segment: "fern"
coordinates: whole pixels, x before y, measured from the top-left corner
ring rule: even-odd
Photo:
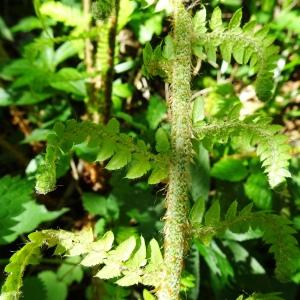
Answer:
[[[196,134],[200,140],[203,140],[204,145],[209,148],[213,146],[216,143],[225,143],[234,137],[237,142],[242,146],[247,145],[257,146],[256,151],[259,156],[266,173],[267,173],[270,185],[274,187],[283,182],[286,177],[290,177],[291,175],[287,168],[288,168],[288,160],[290,159],[288,139],[285,135],[280,134],[281,126],[277,125],[271,125],[271,118],[260,118],[256,116],[251,116],[242,121],[234,116],[229,116],[228,120],[222,121],[216,119],[209,123],[199,122],[195,125],[195,130]]]
[[[113,119],[106,125],[98,125],[91,122],[77,122],[73,120],[67,121],[65,125],[58,123],[55,125],[53,134],[49,134],[45,158],[40,165],[36,185],[36,191],[42,194],[50,192],[55,188],[56,176],[56,166],[58,162],[64,154],[70,153],[75,146],[85,142],[98,153],[96,161],[110,160],[106,166],[107,170],[113,170],[120,169],[129,164],[129,168],[126,177],[132,179],[145,175],[148,171],[153,170],[148,181],[151,184],[155,184],[166,178],[168,174],[169,157],[168,152],[164,152],[157,154],[152,154],[148,149],[145,143],[141,140],[134,142],[130,136],[119,132],[119,124],[117,120]]]
[[[285,281],[290,279],[293,274],[299,269],[300,253],[297,241],[293,235],[296,231],[291,227],[291,223],[287,218],[274,214],[262,212],[251,212],[252,204],[248,205],[239,212],[237,212],[237,202],[235,201],[231,204],[227,211],[223,220],[220,219],[220,205],[218,201],[215,201],[205,214],[205,225],[202,225],[194,221],[193,225],[195,237],[205,243],[209,242],[213,237],[222,235],[228,229],[234,232],[243,233],[248,231],[249,227],[253,229],[260,228],[263,234],[262,238],[266,243],[271,245],[270,252],[273,253],[276,261],[276,274],[279,280]]]
[[[97,0],[92,3],[92,14],[95,19],[105,20],[107,18],[111,15],[113,9],[115,4],[114,1],[110,0]]]
[[[217,7],[213,12],[209,24],[210,32],[207,28],[207,21],[205,8],[196,13],[193,19],[194,27],[194,45],[193,47],[194,53],[202,59],[205,59],[215,64],[217,56],[217,49],[219,49],[223,58],[226,62],[230,63],[232,55],[237,63],[242,64],[249,64],[257,73],[257,77],[255,86],[258,97],[262,100],[267,100],[271,97],[274,84],[273,75],[273,71],[276,66],[277,60],[278,47],[272,45],[274,40],[272,36],[268,36],[268,27],[255,31],[256,24],[253,20],[246,24],[241,29],[240,25],[242,17],[242,10],[240,9],[233,15],[227,27],[225,27],[222,21],[221,10]]]
[[[55,247],[54,254],[58,255],[75,256],[82,256],[81,265],[88,267],[100,266],[100,269],[95,276],[103,279],[118,278],[116,283],[121,286],[128,286],[140,283],[158,288],[162,280],[158,275],[162,273],[163,261],[159,246],[156,240],[152,239],[149,244],[147,251],[143,237],[137,239],[133,236],[130,237],[114,248],[113,249],[114,236],[111,231],[107,232],[101,239],[94,241],[92,229],[86,229],[80,232],[74,233],[61,230],[46,230],[39,232],[35,232],[29,235],[29,242],[13,255],[5,269],[8,274],[8,276],[2,288],[1,300],[10,300],[19,298],[22,285],[22,279],[26,266],[38,263],[41,254],[39,249],[43,246],[50,248]]]

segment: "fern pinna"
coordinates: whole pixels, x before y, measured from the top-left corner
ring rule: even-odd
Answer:
[[[110,159],[105,168],[113,170],[129,166],[127,178],[138,178],[151,171],[149,183],[155,184],[168,178],[168,190],[166,200],[166,211],[164,233],[164,252],[162,257],[157,241],[152,240],[149,244],[147,253],[144,239],[131,237],[113,249],[113,234],[109,232],[95,242],[91,230],[75,233],[56,230],[46,230],[29,235],[29,242],[20,250],[13,255],[6,269],[8,276],[2,290],[1,299],[9,300],[19,298],[25,266],[38,263],[41,246],[56,247],[54,254],[82,255],[82,265],[90,267],[97,265],[100,269],[96,276],[104,279],[117,278],[116,283],[120,285],[131,285],[140,283],[153,288],[153,293],[161,300],[175,300],[179,298],[181,274],[190,239],[193,238],[206,245],[214,238],[221,238],[226,231],[245,232],[250,228],[260,228],[262,240],[271,245],[270,251],[274,254],[277,263],[276,274],[280,280],[287,280],[298,269],[299,251],[292,227],[285,217],[263,212],[252,212],[249,205],[237,213],[237,203],[233,202],[221,220],[219,202],[214,202],[207,211],[203,223],[198,215],[203,215],[204,205],[196,203],[189,216],[190,163],[193,159],[192,139],[198,139],[208,148],[217,143],[224,143],[236,136],[240,142],[250,144],[256,151],[268,176],[270,186],[274,187],[283,182],[290,174],[287,169],[290,156],[286,138],[280,132],[280,127],[271,124],[271,120],[256,116],[252,116],[240,121],[238,110],[234,109],[226,120],[214,119],[192,123],[192,97],[191,93],[192,67],[192,54],[215,65],[219,53],[225,61],[230,62],[232,56],[238,64],[248,64],[257,74],[255,86],[258,97],[262,100],[268,100],[272,96],[273,82],[273,72],[277,59],[277,47],[272,45],[273,39],[268,36],[266,27],[255,31],[256,24],[252,21],[240,28],[242,14],[240,9],[235,13],[226,27],[223,23],[219,7],[214,10],[207,26],[206,10],[203,8],[192,17],[181,0],[172,0],[173,12],[173,33],[167,36],[163,46],[159,46],[154,49],[148,44],[144,51],[144,71],[149,76],[161,76],[170,84],[171,92],[169,103],[171,132],[169,138],[160,132],[157,147],[158,153],[152,153],[143,140],[134,140],[126,134],[120,133],[118,121],[112,120],[106,125],[97,125],[90,122],[69,121],[64,124],[58,123],[48,138],[46,153],[38,171],[36,187],[37,193],[47,193],[55,188],[56,176],[56,167],[63,155],[71,152],[77,144],[86,143],[97,152],[96,162]]]

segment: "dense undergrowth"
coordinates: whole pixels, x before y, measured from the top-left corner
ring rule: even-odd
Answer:
[[[299,89],[300,8],[297,1],[283,0],[240,1],[118,0],[113,1],[67,0],[34,1],[2,1],[0,23],[0,202],[1,286],[1,300],[21,299],[147,299],[243,299],[290,300],[299,298],[300,268],[300,252],[298,242],[300,226]]]

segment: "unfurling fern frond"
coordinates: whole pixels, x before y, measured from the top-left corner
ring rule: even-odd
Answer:
[[[273,121],[269,118],[259,118],[256,116],[251,116],[242,121],[234,117],[224,121],[214,120],[210,123],[199,122],[195,126],[195,130],[196,134],[200,140],[203,140],[204,145],[209,148],[213,146],[216,143],[226,143],[231,138],[237,138],[236,141],[242,146],[247,145],[256,146],[256,151],[268,176],[269,182],[271,187],[274,187],[283,182],[286,177],[290,177],[291,175],[287,168],[288,168],[288,161],[290,158],[290,147],[288,144],[288,139],[285,135],[280,134],[281,126],[269,124]]]
[[[293,235],[296,231],[290,226],[291,222],[286,217],[260,211],[258,212],[251,212],[252,204],[248,205],[239,212],[237,212],[237,203],[236,201],[232,203],[227,211],[223,220],[220,219],[220,205],[217,200],[207,211],[205,217],[205,225],[202,225],[194,221],[193,226],[194,236],[198,239],[205,243],[209,242],[213,237],[217,236],[221,237],[227,229],[237,233],[243,233],[248,231],[250,226],[253,229],[259,228],[262,232],[262,238],[266,243],[271,245],[270,252],[273,253],[276,261],[276,274],[279,280],[283,281],[290,280],[293,275],[299,270],[300,264],[300,251],[297,241]]]
[[[222,21],[221,10],[217,7],[213,12],[209,24],[210,31],[208,31],[207,26],[206,12],[205,8],[197,12],[193,20],[195,37],[194,42],[194,53],[202,59],[206,59],[210,62],[215,63],[217,49],[219,48],[222,56],[225,61],[230,63],[232,55],[237,63],[242,64],[248,64],[257,72],[256,87],[256,93],[261,100],[267,100],[271,97],[274,84],[273,75],[273,70],[275,69],[278,58],[278,47],[272,45],[274,40],[272,36],[268,36],[268,28],[265,27],[255,32],[256,23],[253,20],[246,24],[241,29],[240,25],[242,17],[242,13],[241,9],[237,10],[231,19],[227,27],[225,27]]]
[[[120,169],[129,164],[129,168],[126,177],[132,179],[145,175],[148,171],[153,170],[148,181],[151,184],[155,184],[166,178],[168,174],[169,156],[167,151],[156,154],[151,153],[144,141],[140,140],[135,142],[131,137],[123,133],[120,133],[119,124],[117,120],[113,119],[106,125],[96,124],[87,121],[83,122],[77,122],[74,120],[67,121],[65,124],[61,123],[57,123],[54,128],[54,133],[49,135],[45,157],[39,167],[39,171],[37,176],[36,189],[37,192],[43,194],[50,192],[55,188],[56,176],[56,165],[63,155],[72,152],[75,146],[86,142],[97,154],[96,162],[111,159],[105,167],[109,170],[113,170]]]
[[[121,286],[128,286],[141,283],[148,286],[158,287],[163,279],[161,277],[163,269],[163,261],[159,246],[156,240],[152,238],[146,250],[145,242],[143,238],[130,237],[117,246],[113,246],[114,240],[114,236],[111,231],[107,232],[101,239],[94,241],[93,233],[91,229],[84,229],[83,231],[75,233],[62,230],[46,230],[39,232],[35,232],[29,235],[30,242],[24,246],[11,257],[10,262],[4,270],[9,274],[1,290],[1,300],[14,300],[19,299],[21,293],[23,272],[28,265],[39,263],[39,259],[41,254],[40,249],[43,245],[49,248],[56,247],[54,253],[55,255],[77,256],[82,256],[81,265],[88,267],[92,267],[99,266],[99,271],[95,276],[103,279],[118,278],[116,283]]]
[[[97,0],[92,3],[92,14],[95,19],[104,20],[108,18],[112,13],[113,7],[114,9],[115,1],[113,0]]]

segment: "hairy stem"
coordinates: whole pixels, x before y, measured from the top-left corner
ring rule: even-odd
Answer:
[[[190,117],[190,108],[191,90],[190,86],[192,65],[191,64],[191,36],[192,32],[191,17],[185,9],[181,0],[173,0],[174,11],[173,13],[174,31],[173,36],[175,48],[175,58],[172,64],[172,73],[170,111],[171,135],[172,159],[171,158],[169,184],[166,202],[167,209],[165,217],[164,236],[164,252],[165,272],[162,284],[157,294],[160,300],[177,300],[179,296],[180,286],[180,281],[187,241],[189,228],[188,219],[188,211],[189,201],[188,197],[189,183],[189,170],[190,156],[192,152],[191,142]]]
[[[104,94],[105,99],[103,100],[105,101],[104,106],[104,122],[106,123],[109,121],[111,112],[112,95],[112,91],[114,71],[114,67],[116,39],[118,23],[118,16],[119,12],[120,0],[116,0],[115,3],[114,12],[112,16],[110,21],[109,38],[108,42],[109,46],[108,61],[108,69],[105,77]]]

